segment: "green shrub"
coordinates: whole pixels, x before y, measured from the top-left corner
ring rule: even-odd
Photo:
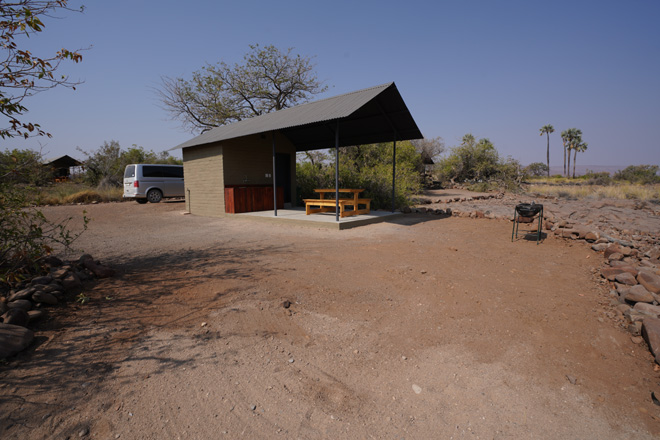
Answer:
[[[622,181],[627,181],[631,183],[647,184],[660,183],[660,176],[657,175],[660,168],[656,165],[631,165],[623,170],[619,171],[613,176],[614,180]]]
[[[371,205],[373,209],[387,209],[391,207],[392,199],[392,157],[393,147],[391,143],[382,143],[341,148],[339,154],[339,188],[357,188],[366,190],[360,196],[372,199]],[[412,195],[420,193],[422,186],[419,172],[421,157],[410,142],[397,142],[396,169],[395,208],[401,208],[412,203]],[[296,168],[298,203],[302,205],[302,198],[318,198],[318,194],[314,193],[315,188],[335,188],[335,169],[334,162],[330,157],[326,157],[322,160],[303,160],[298,162]]]

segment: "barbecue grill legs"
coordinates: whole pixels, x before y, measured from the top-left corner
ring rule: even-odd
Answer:
[[[542,231],[542,221],[544,214],[544,210],[542,207],[538,217],[538,221],[536,230],[537,240],[537,245],[539,244]],[[519,221],[518,220],[519,216],[517,210],[514,209],[514,216],[512,232],[512,243],[514,240],[514,234],[516,239],[518,236]]]

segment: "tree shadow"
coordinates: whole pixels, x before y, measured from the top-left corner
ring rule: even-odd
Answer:
[[[127,257],[112,266],[119,272],[116,277],[97,281],[91,290],[83,291],[90,301],[83,305],[76,303],[74,298],[68,298],[69,303],[52,309],[52,318],[36,329],[37,336],[30,348],[0,365],[0,432],[3,438],[25,438],[26,429],[52,424],[51,437],[75,435],[76,425],[58,422],[68,419],[75,406],[106,390],[112,384],[136,381],[131,369],[124,372],[124,366],[136,362],[148,367],[147,375],[154,376],[179,368],[193,369],[200,362],[216,362],[214,353],[203,352],[194,358],[185,358],[171,349],[179,342],[194,346],[224,337],[220,333],[200,330],[199,321],[213,311],[228,307],[254,289],[254,283],[268,276],[272,270],[266,263],[266,259],[286,254],[285,246],[267,246],[233,249],[217,246],[199,250],[172,251],[145,257]],[[213,286],[211,290],[195,295],[196,285]],[[166,330],[167,340],[157,339],[158,330]]]

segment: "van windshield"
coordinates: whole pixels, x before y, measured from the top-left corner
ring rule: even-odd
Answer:
[[[126,167],[124,175],[124,178],[134,178],[135,176],[135,167],[134,165],[130,165]]]

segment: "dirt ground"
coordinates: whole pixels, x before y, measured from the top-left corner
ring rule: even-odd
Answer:
[[[45,208],[48,217],[78,216],[84,208],[93,221],[75,246],[119,270],[115,278],[98,281],[85,292],[91,301],[56,308],[38,330],[34,346],[0,367],[0,439],[214,439],[218,438],[365,439],[477,438],[482,439],[648,439],[660,436],[660,408],[651,402],[651,391],[659,389],[660,376],[646,347],[635,343],[605,315],[610,309],[607,290],[594,273],[603,259],[582,243],[547,237],[538,247],[533,239],[512,242],[510,221],[410,215],[389,222],[342,231],[270,224],[237,218],[212,219],[183,214],[183,202],[140,205],[129,203]]]

